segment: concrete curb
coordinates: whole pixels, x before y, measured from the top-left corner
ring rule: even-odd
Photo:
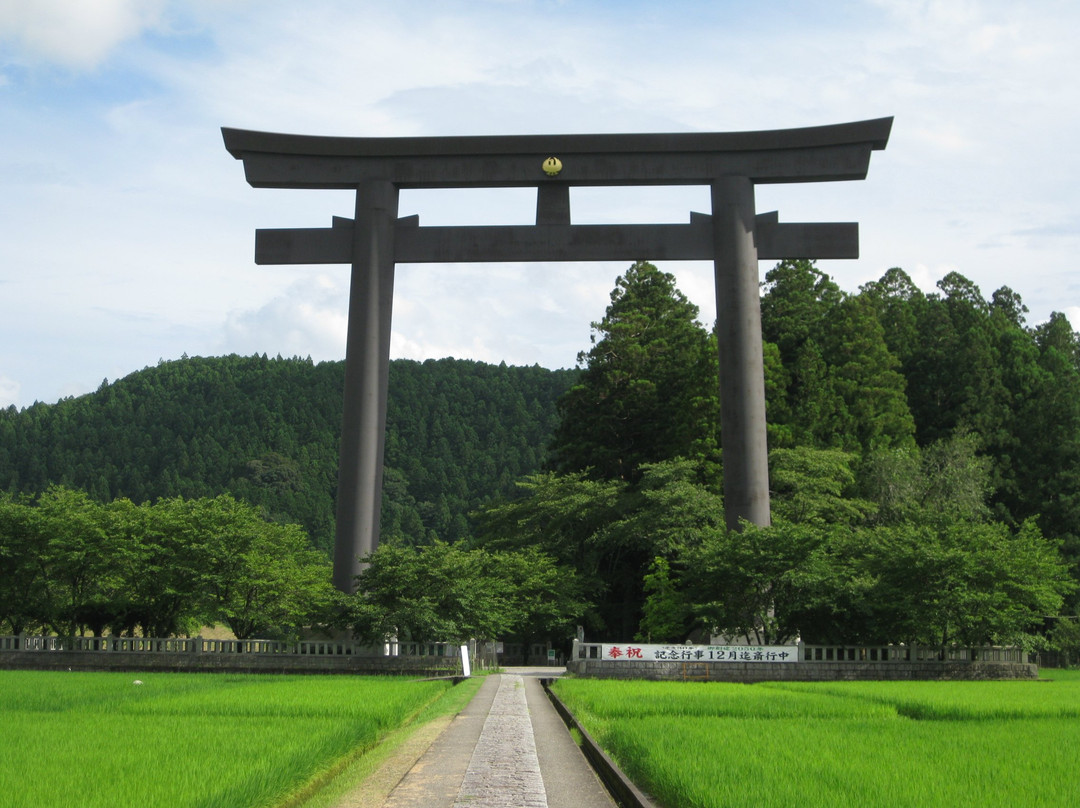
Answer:
[[[601,748],[550,688],[553,679],[541,678],[540,683],[558,713],[568,728],[577,730],[582,738],[582,749],[585,756],[612,797],[621,808],[660,808],[649,797],[630,781],[617,765]]]

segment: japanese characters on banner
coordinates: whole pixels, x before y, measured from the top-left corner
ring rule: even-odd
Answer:
[[[621,644],[616,645],[602,644],[602,658],[606,660],[712,662],[719,663],[798,662],[797,646],[717,646],[683,645]]]

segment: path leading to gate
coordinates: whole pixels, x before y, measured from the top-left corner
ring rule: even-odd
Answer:
[[[469,705],[448,723],[381,803],[381,808],[611,808],[615,806],[544,692],[538,679],[563,672],[557,668],[510,668],[503,674],[489,675]]]

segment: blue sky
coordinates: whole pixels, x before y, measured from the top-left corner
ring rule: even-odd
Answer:
[[[758,210],[778,209],[782,221],[860,221],[862,258],[820,264],[847,291],[900,265],[928,292],[948,271],[960,271],[989,295],[1004,284],[1022,294],[1033,325],[1057,309],[1080,325],[1078,149],[1079,6],[1063,0],[1034,3],[967,0],[850,0],[846,2],[599,2],[500,0],[386,2],[243,0],[0,0],[0,405],[22,407],[88,391],[162,359],[236,352],[343,358],[347,267],[255,267],[252,257],[255,228],[326,226],[333,215],[351,215],[348,193],[253,190],[221,143],[220,126],[313,134],[373,136],[745,130],[809,126],[895,115],[889,147],[874,154],[866,182],[758,187]],[[572,366],[624,265],[617,264],[400,266],[396,283],[393,354],[418,359],[451,355],[514,364]],[[708,210],[702,189],[574,192],[574,221],[685,221],[690,210]],[[419,213],[426,224],[528,222],[534,213],[527,193],[403,194],[401,214]],[[711,325],[714,309],[708,264],[665,264]]]

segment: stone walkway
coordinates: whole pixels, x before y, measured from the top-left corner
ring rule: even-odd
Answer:
[[[523,808],[548,808],[547,797],[540,769],[533,729],[526,700],[523,677],[518,675],[500,675],[499,686],[461,785],[453,808],[504,808],[511,805]]]
[[[505,674],[488,676],[477,695],[426,750],[383,802],[382,808],[611,808],[615,806],[543,691],[537,676],[552,676],[558,669],[511,669]]]

